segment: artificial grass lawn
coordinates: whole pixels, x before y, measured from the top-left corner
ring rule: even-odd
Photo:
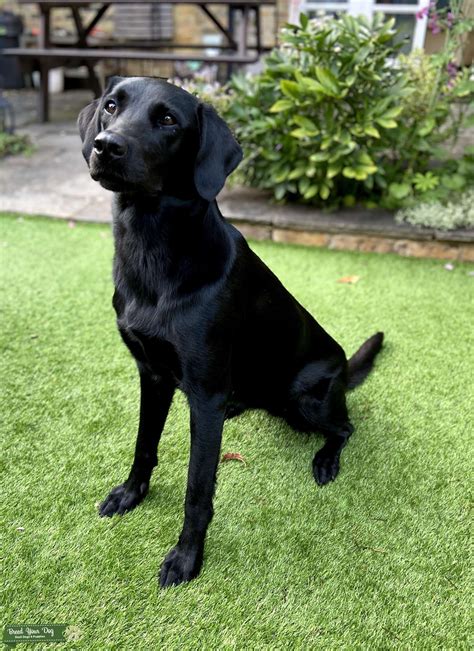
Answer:
[[[468,547],[470,400],[472,393],[472,279],[465,264],[447,272],[441,262],[257,243],[252,245],[295,295],[345,347],[348,354],[379,328],[386,332],[386,345],[369,380],[348,397],[356,432],[343,454],[341,472],[335,483],[319,489],[312,478],[311,461],[323,439],[318,435],[303,435],[262,412],[250,412],[226,423],[222,451],[242,453],[247,464],[231,461],[220,465],[214,519],[209,531],[203,572],[193,583],[160,592],[155,579],[162,559],[177,539],[181,527],[189,445],[188,410],[184,396],[177,394],[160,445],[160,461],[146,502],[123,518],[99,519],[95,506],[112,487],[126,478],[132,458],[138,415],[138,382],[135,367],[115,329],[111,275],[112,239],[108,227],[78,224],[73,230],[64,222],[3,216],[0,221],[2,253],[3,440],[5,623],[66,623],[80,628],[82,640],[60,646],[66,649],[374,649],[468,649],[469,632]],[[337,284],[338,277],[360,275],[357,285]]]

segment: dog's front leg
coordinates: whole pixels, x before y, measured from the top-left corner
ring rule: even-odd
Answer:
[[[147,494],[152,470],[157,464],[157,448],[173,396],[175,388],[174,382],[169,378],[152,376],[139,366],[141,394],[140,403],[140,418],[133,463],[127,480],[113,489],[99,507],[99,514],[103,516],[122,515],[126,512],[131,510],[141,502]]]
[[[160,575],[160,586],[165,587],[189,581],[198,575],[202,565],[205,535],[213,514],[212,502],[221,443],[227,395],[219,394],[211,397],[197,396],[190,397],[191,419],[191,447],[187,489],[185,503],[185,516],[183,528],[177,545],[170,550],[163,563]]]

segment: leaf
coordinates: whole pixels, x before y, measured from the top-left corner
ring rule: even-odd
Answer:
[[[312,198],[318,193],[318,189],[319,189],[317,185],[313,185],[308,188],[308,190],[304,193],[303,197],[308,200]]]
[[[357,180],[365,180],[370,175],[376,172],[377,170],[376,166],[371,166],[357,165],[354,169],[354,178]]]
[[[297,128],[290,132],[290,135],[298,139],[302,139],[310,137],[317,135],[316,132],[312,131],[307,131],[306,129],[302,128]]]
[[[334,95],[338,95],[340,91],[340,88],[336,78],[331,71],[327,68],[316,66],[315,71],[318,79],[326,91],[329,91],[329,93]]]
[[[286,189],[285,185],[277,185],[274,191],[275,197],[278,200],[282,200],[286,193]]]
[[[299,99],[300,92],[298,83],[293,81],[285,79],[280,81],[280,87],[283,93],[288,97],[295,99]]]
[[[393,119],[399,116],[403,110],[403,106],[396,106],[391,108],[386,111],[385,112],[383,116],[384,119]]]
[[[309,18],[306,14],[302,13],[301,12],[299,17],[300,19],[300,24],[303,29],[307,29],[306,28],[309,22]]]
[[[355,178],[356,176],[356,170],[353,168],[349,166],[347,166],[343,168],[342,173],[344,177],[349,178]]]
[[[330,136],[326,136],[322,139],[321,143],[320,148],[321,146],[321,150],[327,150],[331,145],[333,141],[333,138]]]
[[[309,178],[305,177],[299,181],[298,186],[299,192],[304,196],[306,192],[307,192],[311,185],[311,181]]]
[[[298,167],[293,170],[292,170],[288,176],[288,180],[293,180],[297,179],[301,177],[306,174],[305,173],[306,169],[303,167]]]
[[[356,275],[349,275],[351,276],[346,276],[338,279],[337,281],[338,283],[347,284],[355,284],[360,280],[360,276]]]
[[[320,162],[324,161],[328,159],[330,155],[329,152],[316,152],[310,156],[310,161],[313,162]]]
[[[304,129],[312,132],[316,135],[319,131],[313,121],[306,117],[301,115],[298,115],[293,118],[293,122]]]
[[[309,91],[313,93],[320,94],[327,94],[325,90],[324,86],[314,79],[306,76],[299,75],[298,79],[303,86]]]
[[[450,190],[460,190],[464,187],[466,183],[466,179],[460,174],[456,174],[448,175],[443,175],[441,180],[443,186]]]
[[[374,162],[369,155],[365,151],[361,151],[358,156],[358,163],[360,166],[369,167],[373,167],[375,166]]]
[[[273,180],[277,183],[281,183],[287,179],[289,173],[287,168],[283,168],[273,175]]]
[[[397,123],[396,121],[392,119],[376,118],[376,122],[381,126],[384,128],[388,129],[392,129],[397,127]]]
[[[320,189],[319,192],[320,196],[323,200],[327,200],[330,194],[330,189],[328,185],[323,184]]]
[[[338,174],[341,170],[341,166],[338,164],[330,164],[327,169],[326,174],[327,178],[331,179],[332,178]]]
[[[378,130],[372,125],[367,125],[364,129],[364,133],[368,135],[376,138],[380,138],[380,134]]]
[[[284,111],[289,109],[293,107],[293,105],[294,105],[292,101],[288,99],[281,99],[274,103],[270,109],[269,109],[271,113],[276,113]]]
[[[426,192],[432,190],[438,186],[439,182],[439,178],[431,172],[428,172],[424,174],[419,173],[415,174],[413,178],[413,182],[415,187],[417,191]]]
[[[224,454],[223,454],[221,459],[221,463],[228,461],[234,460],[239,461],[245,465],[246,465],[245,459],[244,459],[240,453],[234,453],[228,452]]]
[[[434,128],[436,124],[435,120],[432,118],[428,118],[422,122],[420,126],[417,130],[417,133],[422,136],[425,136],[429,134]]]
[[[411,188],[409,184],[405,183],[391,183],[388,188],[390,195],[399,200],[404,198],[408,196],[411,192]]]

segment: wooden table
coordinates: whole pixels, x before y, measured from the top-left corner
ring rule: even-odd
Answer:
[[[225,41],[224,45],[211,47],[221,49],[221,53],[214,56],[205,55],[201,51],[210,45],[189,45],[152,42],[146,43],[121,43],[117,42],[101,43],[93,43],[90,38],[92,31],[97,25],[112,5],[131,5],[135,3],[130,0],[112,0],[107,2],[93,3],[82,0],[17,0],[21,4],[36,4],[40,12],[40,28],[37,48],[8,48],[0,50],[0,54],[32,59],[38,62],[40,70],[39,115],[40,121],[47,122],[49,118],[49,68],[70,63],[85,64],[88,69],[90,84],[96,96],[100,95],[101,89],[94,68],[94,62],[105,59],[176,61],[203,61],[214,63],[242,64],[255,62],[265,49],[262,42],[260,12],[262,6],[274,6],[277,0],[211,0],[207,2],[200,0],[141,0],[137,4],[195,5],[202,11],[224,37]],[[76,32],[74,39],[61,43],[53,42],[51,35],[51,12],[58,8],[70,8]],[[228,24],[224,25],[209,7],[210,4],[228,7]],[[163,47],[170,49],[183,47],[198,50],[192,54],[156,51]],[[88,23],[84,24],[81,9],[95,9],[95,14]],[[255,42],[249,45],[249,28],[253,16],[255,24]],[[236,18],[239,27],[235,30]]]

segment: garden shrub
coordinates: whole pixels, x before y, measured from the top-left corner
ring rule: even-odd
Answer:
[[[254,76],[234,76],[230,83],[231,101],[223,102],[220,108],[242,144],[245,154],[240,173],[246,184],[273,190],[276,199],[294,199],[331,206],[350,205],[362,201],[367,205],[382,205],[391,208],[412,203],[418,198],[447,199],[451,193],[467,187],[474,177],[473,157],[452,158],[449,148],[472,118],[469,101],[473,97],[474,81],[471,70],[454,71],[451,59],[456,41],[454,36],[440,55],[430,57],[419,52],[406,57],[398,57],[393,18],[386,21],[379,14],[371,21],[343,14],[338,17],[324,17],[311,20],[302,14],[299,25],[288,25],[281,33],[281,45],[268,56],[262,73]],[[450,19],[451,28],[461,35],[468,21]],[[455,102],[461,103],[453,110]]]
[[[14,134],[0,131],[0,158],[6,157],[8,155],[25,154],[29,154],[34,150],[28,137],[24,135]]]
[[[423,203],[398,211],[395,217],[396,221],[400,223],[406,222],[415,226],[427,226],[441,230],[449,230],[461,228],[474,228],[474,190],[471,189],[460,194],[455,201],[451,201],[446,204],[436,201]]]

